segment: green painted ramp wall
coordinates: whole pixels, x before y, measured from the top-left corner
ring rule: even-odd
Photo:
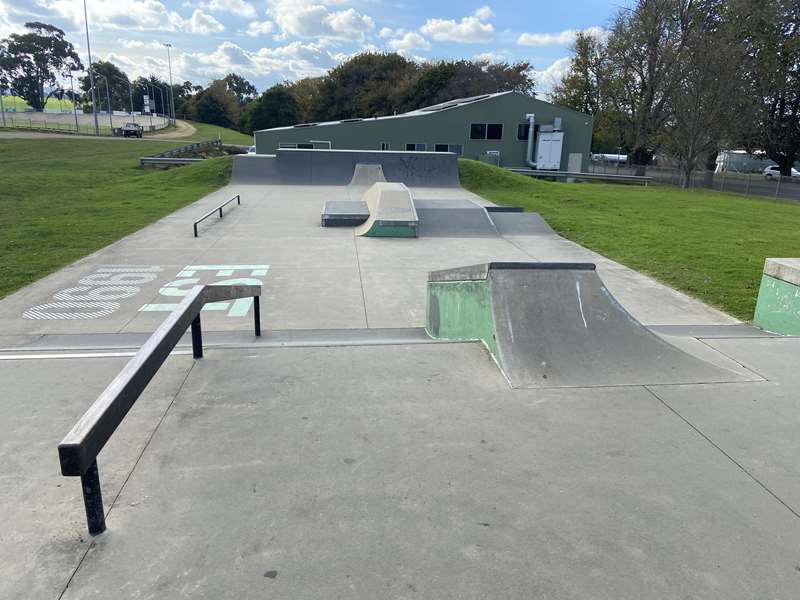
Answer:
[[[486,280],[442,282],[429,282],[427,288],[427,302],[426,329],[430,337],[460,340],[483,340],[497,361],[500,361],[496,343],[489,281]]]
[[[800,335],[800,286],[777,279],[767,275],[763,275],[759,292],[754,319],[754,324],[760,328],[770,332],[785,335]]]

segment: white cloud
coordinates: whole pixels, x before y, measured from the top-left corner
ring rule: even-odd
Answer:
[[[214,17],[196,8],[189,20],[185,23],[184,28],[189,33],[200,35],[208,35],[212,33],[218,33],[224,31],[224,26]]]
[[[378,34],[379,38],[387,38],[391,37],[394,33],[394,32],[391,28],[387,27],[382,27]]]
[[[493,13],[489,7],[485,6],[478,9],[473,15],[462,18],[459,23],[454,20],[436,19],[428,19],[420,29],[421,32],[436,41],[471,43],[475,43],[491,41],[494,37],[494,28],[492,24],[483,22],[492,17]]]
[[[495,16],[493,12],[489,6],[482,6],[473,13],[474,16],[483,21],[489,20]]]
[[[399,38],[393,39],[388,42],[388,45],[395,50],[402,53],[407,52],[413,49],[430,50],[432,45],[421,35],[415,32],[408,32]]]
[[[607,35],[607,31],[600,27],[595,26],[582,30],[569,29],[558,33],[523,33],[518,37],[517,42],[519,45],[532,46],[538,46],[567,45],[573,42],[577,34],[581,31],[588,33],[603,40]]]
[[[253,18],[257,16],[257,12],[254,6],[244,0],[210,0],[212,1],[199,5],[210,12],[221,13],[231,13],[246,18]]]
[[[571,58],[565,57],[557,60],[544,70],[540,71],[534,71],[534,78],[536,86],[536,90],[538,94],[549,94],[555,85],[559,83],[564,75],[568,72],[571,62]]]
[[[272,32],[274,27],[272,21],[253,21],[248,24],[248,28],[245,32],[246,35],[250,37],[258,37],[266,35]]]
[[[281,29],[284,36],[291,36],[305,38],[325,38],[350,41],[363,41],[367,33],[374,28],[374,21],[368,15],[360,13],[353,8],[337,11],[330,11],[326,5],[305,0],[269,0],[267,13],[272,16]]]
[[[163,47],[163,45],[156,41],[152,41],[146,42],[141,40],[137,40],[119,39],[118,41],[120,45],[127,49],[158,49]]]
[[[186,22],[177,12],[170,10],[159,0],[94,0],[87,3],[90,25],[94,30],[105,29],[147,30],[176,31],[184,29]],[[82,0],[37,0],[38,5],[49,10],[57,16],[70,20],[76,28],[82,28],[84,23]]]
[[[505,62],[509,60],[509,57],[503,52],[496,52],[489,51],[477,54],[473,58],[478,61],[487,61],[491,63],[500,62]]]

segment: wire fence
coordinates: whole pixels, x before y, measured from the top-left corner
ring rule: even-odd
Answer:
[[[11,111],[0,113],[0,128],[66,133],[96,135],[94,114],[65,112],[28,111],[19,113]],[[142,125],[145,131],[154,131],[165,128],[169,125],[169,119],[163,115],[130,114],[126,113],[108,114],[98,113],[97,118],[100,135],[109,136],[113,135],[113,130],[122,127],[125,123],[132,122]]]
[[[593,173],[631,175],[645,175],[651,177],[657,183],[692,189],[703,189],[742,194],[747,196],[769,198],[793,201],[800,201],[800,177],[788,177],[766,176],[762,173],[743,173],[724,171],[720,173],[704,170],[697,170],[692,173],[687,182],[685,174],[680,169],[653,166],[641,167],[633,167],[612,162],[592,161],[587,170]]]

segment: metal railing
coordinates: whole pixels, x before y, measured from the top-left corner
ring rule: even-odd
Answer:
[[[193,222],[194,237],[198,237],[198,224],[207,218],[218,212],[220,219],[224,216],[222,211],[223,207],[232,202],[236,200],[238,205],[241,204],[240,200],[240,196],[238,193],[237,195],[228,200],[217,207],[213,209],[204,215],[199,219]]]
[[[102,533],[106,528],[97,461],[97,456],[167,358],[187,329],[191,327],[193,356],[199,360],[203,355],[200,313],[206,303],[254,297],[254,313],[255,335],[261,336],[260,317],[260,305],[261,285],[235,285],[225,286],[199,285],[193,287],[184,298],[100,395],[60,443],[58,449],[62,476],[80,476],[88,528],[91,535]]]
[[[547,177],[561,179],[588,180],[609,181],[633,183],[641,183],[645,185],[653,181],[653,177],[632,175],[580,172],[538,170],[519,168],[508,168],[508,170],[521,174],[533,177]]]
[[[140,157],[139,161],[141,169],[147,166],[180,166],[198,163],[199,162],[203,162],[204,159],[196,158],[178,158],[156,157]]]

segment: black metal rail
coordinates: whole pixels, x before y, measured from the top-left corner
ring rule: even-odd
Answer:
[[[194,237],[198,237],[198,231],[197,227],[199,223],[200,223],[207,218],[218,212],[221,219],[223,216],[222,208],[236,199],[238,205],[241,204],[240,200],[240,196],[238,193],[237,195],[223,203],[217,207],[210,211],[199,219],[194,221],[193,225]]]
[[[191,326],[193,357],[200,359],[203,355],[200,312],[206,303],[253,297],[255,336],[261,336],[260,317],[260,304],[261,286],[255,285],[207,286],[201,285],[193,287],[190,291],[101,394],[61,442],[58,447],[62,476],[80,476],[89,533],[95,536],[105,530],[105,517],[102,500],[97,462],[97,456],[167,358],[187,329]]]

